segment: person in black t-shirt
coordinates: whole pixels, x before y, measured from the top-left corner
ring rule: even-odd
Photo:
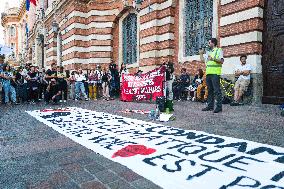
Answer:
[[[45,75],[45,80],[49,82],[51,79],[57,79],[57,67],[55,63],[54,63],[50,66],[52,67],[50,71],[50,69],[48,70],[47,71]]]
[[[48,104],[52,99],[53,103],[58,103],[61,97],[61,91],[59,85],[57,84],[55,79],[51,79],[49,84],[46,90],[46,92],[44,96],[46,104]]]
[[[29,97],[31,101],[31,104],[33,104],[38,101],[38,84],[39,86],[38,77],[38,73],[36,71],[34,66],[31,66],[30,68],[30,72],[28,72],[27,76],[29,91]]]

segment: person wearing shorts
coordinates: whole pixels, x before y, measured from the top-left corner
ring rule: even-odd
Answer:
[[[251,65],[247,63],[247,57],[246,55],[242,55],[240,58],[241,63],[237,68],[235,72],[235,76],[238,77],[238,78],[235,84],[234,91],[235,89],[234,96],[234,102],[230,105],[239,105],[241,98],[248,87],[250,83],[250,75],[252,68],[252,66]]]

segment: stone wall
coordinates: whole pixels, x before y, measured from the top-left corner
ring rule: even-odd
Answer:
[[[122,35],[121,22],[125,16],[131,12],[137,14],[138,20],[138,60],[137,64],[128,66],[133,73],[139,69],[147,70],[168,61],[174,62],[178,75],[181,68],[185,67],[190,74],[194,75],[199,68],[205,69],[205,65],[199,61],[199,56],[183,57],[183,11],[184,0],[159,0],[143,1],[141,8],[138,12],[133,6],[133,1],[89,1],[67,0],[60,4],[61,13],[59,16],[58,21],[62,38],[62,63],[66,68],[71,69],[79,65],[85,69],[93,69],[97,63],[106,66],[113,61],[119,65],[122,63]],[[220,46],[224,49],[225,62],[223,68],[223,75],[233,75],[236,66],[239,64],[239,56],[243,54],[248,54],[248,61],[253,67],[253,74],[255,78],[255,99],[262,95],[262,69],[261,64],[262,42],[264,0],[213,0],[213,36],[218,38]],[[56,62],[56,34],[52,32],[51,26],[52,22],[52,16],[46,19],[45,24],[48,29],[48,44],[46,50],[46,59],[47,65]]]

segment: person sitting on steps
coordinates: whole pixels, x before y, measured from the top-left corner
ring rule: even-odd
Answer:
[[[196,93],[196,100],[204,103],[205,102],[207,101],[208,93],[208,89],[206,83],[206,74],[204,74],[202,81],[203,82],[199,85],[198,85]],[[204,89],[205,93],[202,99],[202,93]]]
[[[234,102],[230,104],[233,106],[235,106],[239,105],[241,98],[247,89],[250,83],[250,75],[252,68],[252,66],[251,65],[247,63],[247,57],[246,55],[242,55],[240,58],[240,61],[241,63],[237,68],[235,72],[235,76],[238,77],[238,78],[235,84],[234,91]]]

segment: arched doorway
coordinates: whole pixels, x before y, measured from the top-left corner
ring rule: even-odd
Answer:
[[[284,23],[284,2],[281,0],[266,0],[265,4],[266,10],[264,18],[264,23],[263,46],[263,56],[262,60],[263,74],[263,103],[280,104],[284,103],[284,53],[283,49],[284,47],[284,31],[283,27]]]

